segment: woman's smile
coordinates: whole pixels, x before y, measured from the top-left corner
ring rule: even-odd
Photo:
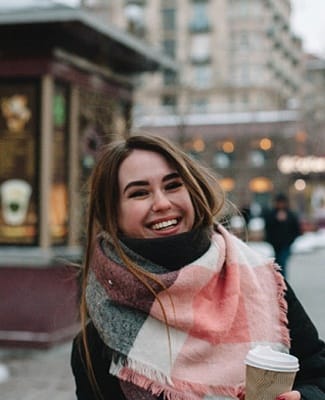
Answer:
[[[165,230],[171,227],[173,227],[177,225],[178,224],[178,220],[175,218],[171,218],[173,219],[168,219],[163,221],[152,224],[151,228],[155,230]]]
[[[160,154],[150,151],[136,149],[122,162],[119,172],[119,192],[120,198],[119,203],[118,224],[119,228],[124,235],[135,238],[151,238],[177,234],[186,232],[192,229],[194,222],[194,208],[189,193],[177,171]]]

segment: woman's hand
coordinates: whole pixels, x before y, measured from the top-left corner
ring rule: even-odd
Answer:
[[[300,392],[296,391],[291,391],[282,394],[278,396],[277,396],[275,400],[301,400],[301,396]]]
[[[286,392],[281,394],[277,396],[275,400],[301,400],[301,393],[295,390],[294,391]],[[245,400],[245,396],[243,392],[239,397],[239,400]]]

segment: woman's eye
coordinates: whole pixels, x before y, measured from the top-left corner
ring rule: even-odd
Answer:
[[[149,193],[145,190],[136,190],[138,191],[131,192],[128,197],[131,198],[144,197]]]
[[[179,188],[179,187],[183,186],[183,182],[179,181],[175,181],[168,183],[165,188],[167,190],[171,190]]]

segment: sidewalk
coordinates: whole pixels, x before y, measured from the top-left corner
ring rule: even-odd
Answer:
[[[9,369],[10,376],[8,380],[0,384],[0,396],[1,400],[45,400],[49,399],[54,400],[75,400],[74,389],[74,382],[70,367],[70,355],[71,343],[70,342],[56,346],[48,350],[4,349],[0,349],[0,363]]]

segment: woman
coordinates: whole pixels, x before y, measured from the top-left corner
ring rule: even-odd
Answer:
[[[132,136],[126,140],[104,147],[91,177],[88,224],[88,240],[83,277],[83,290],[81,306],[82,333],[74,339],[71,359],[78,399],[131,400],[164,398],[182,400],[193,399],[245,399],[244,359],[249,349],[259,343],[270,344],[274,349],[295,354],[300,359],[300,368],[292,391],[279,395],[278,400],[319,400],[325,398],[325,348],[314,327],[290,288],[286,284],[272,260],[265,259],[229,233],[217,221],[224,204],[224,198],[214,175],[163,138],[149,136]]]

